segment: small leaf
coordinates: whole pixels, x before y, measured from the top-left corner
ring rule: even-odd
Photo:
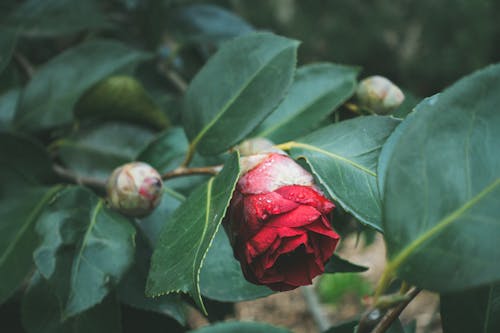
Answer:
[[[325,265],[325,273],[340,273],[359,272],[363,272],[368,270],[369,268],[352,263],[334,254]]]
[[[444,333],[465,332],[472,332],[493,333],[500,332],[500,284],[497,284],[477,289],[473,289],[461,292],[441,295],[440,302],[440,309],[443,331]]]
[[[285,94],[291,82],[295,67],[298,42],[268,33],[256,33],[240,37],[224,44],[199,72],[191,83],[185,97],[185,107],[183,115],[184,127],[192,146],[197,146],[198,151],[204,155],[215,154],[223,152],[243,139],[274,109]]]
[[[89,29],[98,29],[110,27],[110,25],[105,17],[101,12],[99,2],[95,0],[88,0],[75,2],[71,0],[46,0],[42,1],[36,0],[28,0],[14,10],[7,18],[3,24],[7,26],[16,27],[20,27],[24,34],[39,36],[56,36],[70,34]]]
[[[75,103],[86,90],[102,79],[117,72],[131,67],[148,58],[148,54],[132,49],[116,41],[98,40],[92,40],[69,49],[51,60],[38,70],[24,90],[14,121],[15,125],[24,130],[40,130],[71,123]]]
[[[326,189],[331,197],[342,205],[345,210],[351,213],[362,222],[378,230],[382,230],[381,223],[381,204],[377,184],[377,177],[376,172],[377,162],[382,145],[400,121],[390,117],[368,116],[345,121],[322,128],[302,138],[283,145],[291,148],[290,153],[297,158],[304,158],[310,166],[312,171]]]
[[[35,230],[35,226],[36,222],[44,208],[52,199],[61,188],[59,187],[54,187],[50,189],[40,188],[27,188],[22,191],[15,192],[11,192],[0,200],[0,304],[4,302],[23,282],[28,273],[32,270],[33,264],[32,254],[38,243],[38,239]]]
[[[434,100],[425,100],[403,124],[404,131],[400,133],[391,153],[386,171],[384,202],[384,227],[389,259],[387,276],[395,274],[417,286],[435,291],[450,292],[500,280],[500,268],[496,263],[500,255],[500,249],[497,241],[500,237],[499,211],[498,204],[500,200],[500,155],[497,150],[500,139],[500,114],[497,107],[500,102],[500,65],[494,65],[464,78],[442,93]]]
[[[197,305],[206,312],[201,299],[199,280],[200,271],[208,250],[219,227],[230,200],[240,172],[237,152],[233,153],[227,161],[224,168],[218,176],[212,178],[205,184],[197,188],[175,212],[168,222],[164,226],[154,252],[145,293],[149,296],[158,296],[174,292],[185,292],[190,294],[194,299]]]
[[[165,113],[159,108],[148,94],[140,82],[132,77],[123,75],[121,76],[113,76],[101,81],[89,89],[80,99],[75,107],[75,116],[80,119],[89,121],[94,120],[101,120],[99,121],[112,120],[125,121],[134,124],[140,124],[159,129],[163,129],[169,126],[169,121]]]
[[[264,122],[256,130],[256,136],[265,136],[275,143],[279,143],[294,139],[305,134],[318,127],[319,122],[332,112],[350,97],[352,96],[356,88],[356,78],[359,71],[358,68],[326,63],[303,66],[297,70],[294,81],[285,98]]]
[[[204,327],[190,332],[193,333],[232,333],[236,332],[241,333],[260,333],[264,332],[269,333],[292,333],[289,330],[269,325],[269,324],[254,322],[223,322]]]
[[[232,12],[228,11],[221,7],[215,5],[205,4],[196,4],[182,7],[174,12],[172,16],[172,29],[185,39],[191,42],[199,43],[212,42],[219,43],[231,38],[248,33],[253,31],[252,26],[239,17]]]
[[[138,152],[153,138],[154,134],[151,130],[138,126],[122,123],[103,123],[81,130],[71,137],[59,140],[56,144],[60,158],[68,168],[82,176],[95,177],[105,181],[115,168],[125,163],[133,161]]]
[[[36,273],[33,277],[27,290],[23,298],[21,312],[23,325],[28,333],[77,333],[81,332],[104,333],[122,333],[121,321],[120,306],[113,295],[109,296],[100,304],[74,318],[63,321],[62,316],[61,309],[58,298],[51,291],[51,286],[40,274]]]
[[[202,295],[211,299],[223,302],[236,302],[255,299],[267,296],[273,293],[268,287],[252,284],[245,279],[242,273],[240,265],[233,255],[233,251],[225,232],[221,227],[216,234],[212,244],[207,254],[200,276],[200,289]]]
[[[93,193],[84,188],[74,187],[65,190],[56,197],[40,218],[37,227],[37,231],[42,238],[42,242],[33,254],[38,270],[48,280],[55,291],[63,307],[62,314],[64,318],[73,316],[86,310],[99,303],[119,281],[132,263],[134,254],[134,244],[135,230],[127,219],[105,207],[102,199],[98,199]]]
[[[6,68],[9,63],[17,43],[18,33],[17,29],[6,29],[2,27],[2,29],[0,32],[0,74]]]

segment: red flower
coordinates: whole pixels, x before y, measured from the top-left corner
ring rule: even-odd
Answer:
[[[315,187],[313,177],[288,156],[278,153],[251,155],[242,159],[242,168],[249,170],[239,180],[224,223],[232,244],[235,258],[239,261],[246,279],[253,283],[266,285],[276,291],[292,290],[302,285],[311,284],[314,277],[324,272],[324,264],[332,256],[340,237],[331,227],[327,217],[335,206]]]

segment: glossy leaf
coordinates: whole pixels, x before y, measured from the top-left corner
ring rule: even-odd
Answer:
[[[284,328],[275,327],[268,324],[255,322],[224,322],[204,327],[190,332],[193,333],[232,333],[236,332],[241,333],[260,333],[264,332],[269,333],[290,333],[292,332]]]
[[[461,292],[441,295],[440,302],[440,309],[443,331],[444,333],[465,332],[472,332],[493,333],[500,332],[500,284],[497,284],[477,289],[473,289]]]
[[[104,333],[122,333],[120,307],[113,294],[106,298],[103,302],[74,318],[63,321],[63,316],[58,298],[51,291],[51,287],[47,281],[37,273],[33,277],[27,290],[23,298],[21,313],[24,328],[26,329],[27,333],[76,333],[81,332]]]
[[[7,29],[3,28],[0,32],[0,74],[9,63],[11,59],[15,47],[17,42],[18,33],[16,29]]]
[[[423,107],[419,106],[393,148],[386,174],[384,202],[384,224],[389,260],[387,275],[396,274],[411,283],[427,289],[444,292],[454,291],[500,280],[500,267],[496,264],[500,254],[497,241],[500,237],[499,203],[500,199],[500,155],[497,150],[500,139],[500,114],[497,107],[500,102],[500,64],[477,72],[461,80],[439,95],[434,104],[425,101]]]
[[[87,189],[78,187],[73,187],[65,190],[56,197],[40,218],[36,229],[42,240],[33,255],[35,262],[39,271],[50,283],[60,301],[62,308],[62,316],[66,318],[82,312],[99,303],[119,281],[132,263],[134,255],[134,244],[135,230],[129,220],[105,207],[104,202]]]
[[[36,0],[28,0],[14,10],[8,17],[4,24],[8,26],[21,28],[23,33],[38,36],[54,36],[70,34],[87,29],[97,29],[111,27],[105,16],[100,11],[100,5],[98,1],[94,0],[79,1],[75,2],[71,0],[46,0],[42,1]]]
[[[207,183],[197,188],[177,210],[163,228],[152,258],[152,262],[147,283],[146,292],[147,296],[158,296],[174,292],[182,292],[189,293],[194,299],[197,305],[205,311],[201,298],[199,282],[200,271],[206,255],[220,224],[230,200],[239,175],[239,165],[238,156],[234,152],[219,175],[210,179]]]
[[[325,265],[325,273],[340,273],[359,272],[363,272],[368,270],[369,268],[355,264],[338,256],[338,255],[334,254]]]
[[[58,186],[50,189],[40,188],[28,188],[9,193],[9,195],[5,195],[0,202],[0,304],[16,291],[33,267],[33,261],[32,254],[38,243],[38,238],[35,231],[35,226],[36,222],[44,208],[52,199],[60,189]]]
[[[185,106],[183,116],[184,127],[191,144],[197,147],[199,152],[206,155],[219,153],[226,150],[243,139],[274,109],[285,94],[292,80],[296,59],[297,41],[288,39],[267,33],[256,33],[243,36],[226,43],[217,52],[198,73],[189,86],[185,98]]]
[[[377,176],[376,172],[378,159],[381,148],[387,138],[400,121],[390,117],[370,116],[368,117],[360,117],[324,127],[304,137],[285,145],[294,157],[306,159],[314,174],[333,199],[342,205],[345,210],[351,213],[362,222],[381,231],[381,204],[377,184]]]
[[[264,136],[276,143],[284,142],[304,135],[317,128],[319,123],[350,97],[356,90],[356,79],[359,69],[354,67],[325,63],[303,66],[297,70],[294,80],[285,98],[276,109],[265,120],[256,131],[256,136]]]
[[[37,142],[23,135],[6,132],[0,132],[0,155],[2,158],[0,165],[0,195],[8,196],[11,190],[17,191],[26,187],[38,186],[50,181],[53,177],[52,168],[50,158],[44,147]]]
[[[11,89],[0,96],[0,131],[8,129],[10,126],[15,113],[20,94],[20,90],[16,89]]]
[[[239,262],[234,258],[232,248],[225,232],[221,227],[216,234],[212,244],[207,254],[200,276],[200,289],[202,295],[211,299],[224,302],[236,302],[255,299],[269,295],[273,293],[268,287],[252,284],[245,279],[242,273]]]
[[[58,149],[58,153],[65,166],[82,176],[94,177],[105,180],[115,168],[125,163],[133,161],[138,152],[153,138],[154,133],[146,128],[123,123],[102,123],[87,129],[83,129],[71,137],[59,140],[56,144]]]
[[[197,43],[212,42],[219,43],[228,39],[241,35],[252,32],[253,28],[241,18],[219,6],[207,4],[195,4],[182,7],[174,12],[172,28],[181,36],[191,42],[199,42]]]
[[[51,60],[38,70],[24,90],[15,118],[15,125],[24,130],[39,130],[67,124],[72,120],[74,105],[85,91],[99,81],[108,76],[132,67],[139,62],[149,58],[146,53],[132,49],[116,41],[98,40],[92,40],[69,49]]]

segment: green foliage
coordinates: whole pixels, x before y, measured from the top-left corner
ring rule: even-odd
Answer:
[[[346,273],[342,274],[331,274],[323,275],[320,280],[318,286],[318,292],[322,301],[334,304],[338,304],[348,295],[353,296],[358,299],[368,295],[372,292],[372,287],[364,278],[357,274],[353,273]]]
[[[196,330],[190,332],[195,333],[228,333],[232,332],[251,333],[258,333],[262,332],[275,333],[291,333],[288,330],[261,323],[247,322],[229,322],[225,323],[219,323]]]

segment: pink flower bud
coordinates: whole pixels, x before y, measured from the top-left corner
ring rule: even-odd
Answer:
[[[284,153],[269,152],[241,158],[244,172],[238,182],[224,224],[232,244],[235,258],[239,261],[246,279],[253,283],[265,285],[276,291],[292,290],[302,285],[311,284],[314,277],[324,272],[324,265],[334,252],[340,237],[331,227],[328,217],[335,206],[315,187],[313,176]]]
[[[161,200],[162,190],[162,182],[160,174],[148,164],[141,162],[132,162],[124,165],[114,170],[107,182],[107,189],[109,201],[112,207],[125,215],[135,217],[142,217],[151,213],[158,205]]]
[[[404,95],[399,87],[386,78],[381,76],[371,76],[361,81],[357,90],[356,95],[361,106],[366,108],[378,114],[386,114],[398,107],[404,100]]]

